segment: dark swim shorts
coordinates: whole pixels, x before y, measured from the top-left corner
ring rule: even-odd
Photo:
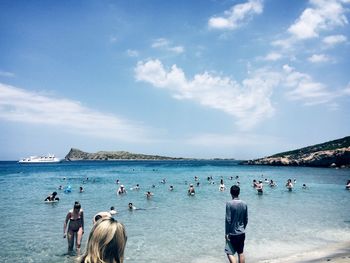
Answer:
[[[232,250],[233,254],[236,252],[239,254],[242,254],[244,249],[245,234],[233,235],[230,234],[229,236],[231,247],[232,245],[233,251]]]

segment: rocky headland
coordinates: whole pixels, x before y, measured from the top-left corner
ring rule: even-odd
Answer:
[[[323,167],[346,168],[350,168],[350,136],[348,136],[343,138],[311,146],[306,147],[299,149],[291,151],[280,153],[270,156],[258,159],[246,161],[242,162],[242,164],[257,165],[287,166],[300,166]]]
[[[72,148],[69,152],[65,157],[66,162],[67,161],[71,161],[100,160],[106,161],[111,160],[167,160],[185,160],[185,158],[176,158],[163,156],[153,155],[140,154],[132,153],[124,151],[100,151],[96,153],[90,153],[79,150],[79,149]]]

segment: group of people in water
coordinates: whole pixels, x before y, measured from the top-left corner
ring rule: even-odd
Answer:
[[[264,182],[266,184],[270,187],[273,188],[277,187],[277,186],[276,182],[271,179],[270,180],[266,179],[265,179],[263,184],[263,181],[261,180],[257,181],[259,180],[254,179],[252,185],[252,187],[256,189],[258,194],[263,194]],[[292,182],[292,179],[288,179],[285,185],[285,186],[288,191],[292,191],[296,183],[296,179],[295,178]],[[308,188],[305,183],[302,185],[302,189],[308,189]]]
[[[90,232],[86,248],[86,252],[79,257],[79,262],[84,263],[93,262],[97,262],[97,259],[107,262],[123,262],[125,245],[126,245],[127,237],[124,225],[112,217],[118,213],[113,205],[108,212],[98,212],[93,218],[93,226]],[[80,255],[81,242],[84,232],[84,212],[80,204],[77,200],[68,212],[65,218],[63,228],[63,237],[67,238],[68,246],[68,251],[72,252],[75,244],[77,253]],[[273,188],[278,186],[272,179],[258,180],[254,179],[252,186],[259,194],[263,194],[264,183]],[[57,202],[60,200],[55,191],[44,199],[45,202]],[[288,179],[285,186],[288,191],[292,191],[296,183],[296,179]],[[119,180],[115,181],[119,186],[117,190],[117,195],[122,195],[127,193],[125,186],[121,184]],[[195,195],[196,191],[193,183],[190,183],[187,191],[188,195]],[[219,191],[225,191],[226,187],[223,178],[220,178]],[[130,201],[128,205],[128,210],[140,210],[143,208],[138,208]],[[154,195],[151,191],[147,191],[145,194],[148,200]],[[211,176],[206,179],[209,184],[216,184]],[[235,185],[240,186],[239,176],[235,176],[236,181]],[[138,184],[129,190],[140,190],[140,185]],[[195,175],[196,186],[200,186],[199,178]],[[350,191],[350,180],[348,180],[345,188]],[[169,185],[169,192],[174,190],[173,185]],[[309,188],[303,183],[302,188],[305,189]],[[160,183],[165,184],[167,180],[163,179]],[[83,192],[82,186],[78,192]],[[228,180],[233,180],[232,175]]]

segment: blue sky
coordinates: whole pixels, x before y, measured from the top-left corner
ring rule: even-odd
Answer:
[[[215,157],[245,159],[256,158],[350,135],[350,61],[349,0],[319,0],[299,1],[263,0],[139,1],[4,1],[0,3],[0,160],[15,160],[25,156],[52,153],[63,158],[72,146],[91,153],[101,150],[125,150],[131,152],[172,156],[209,158]]]

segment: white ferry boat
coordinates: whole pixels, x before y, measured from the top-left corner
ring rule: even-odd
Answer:
[[[61,161],[60,159],[51,154],[50,154],[46,156],[32,156],[25,158],[22,159],[17,162],[19,163],[57,163]]]

